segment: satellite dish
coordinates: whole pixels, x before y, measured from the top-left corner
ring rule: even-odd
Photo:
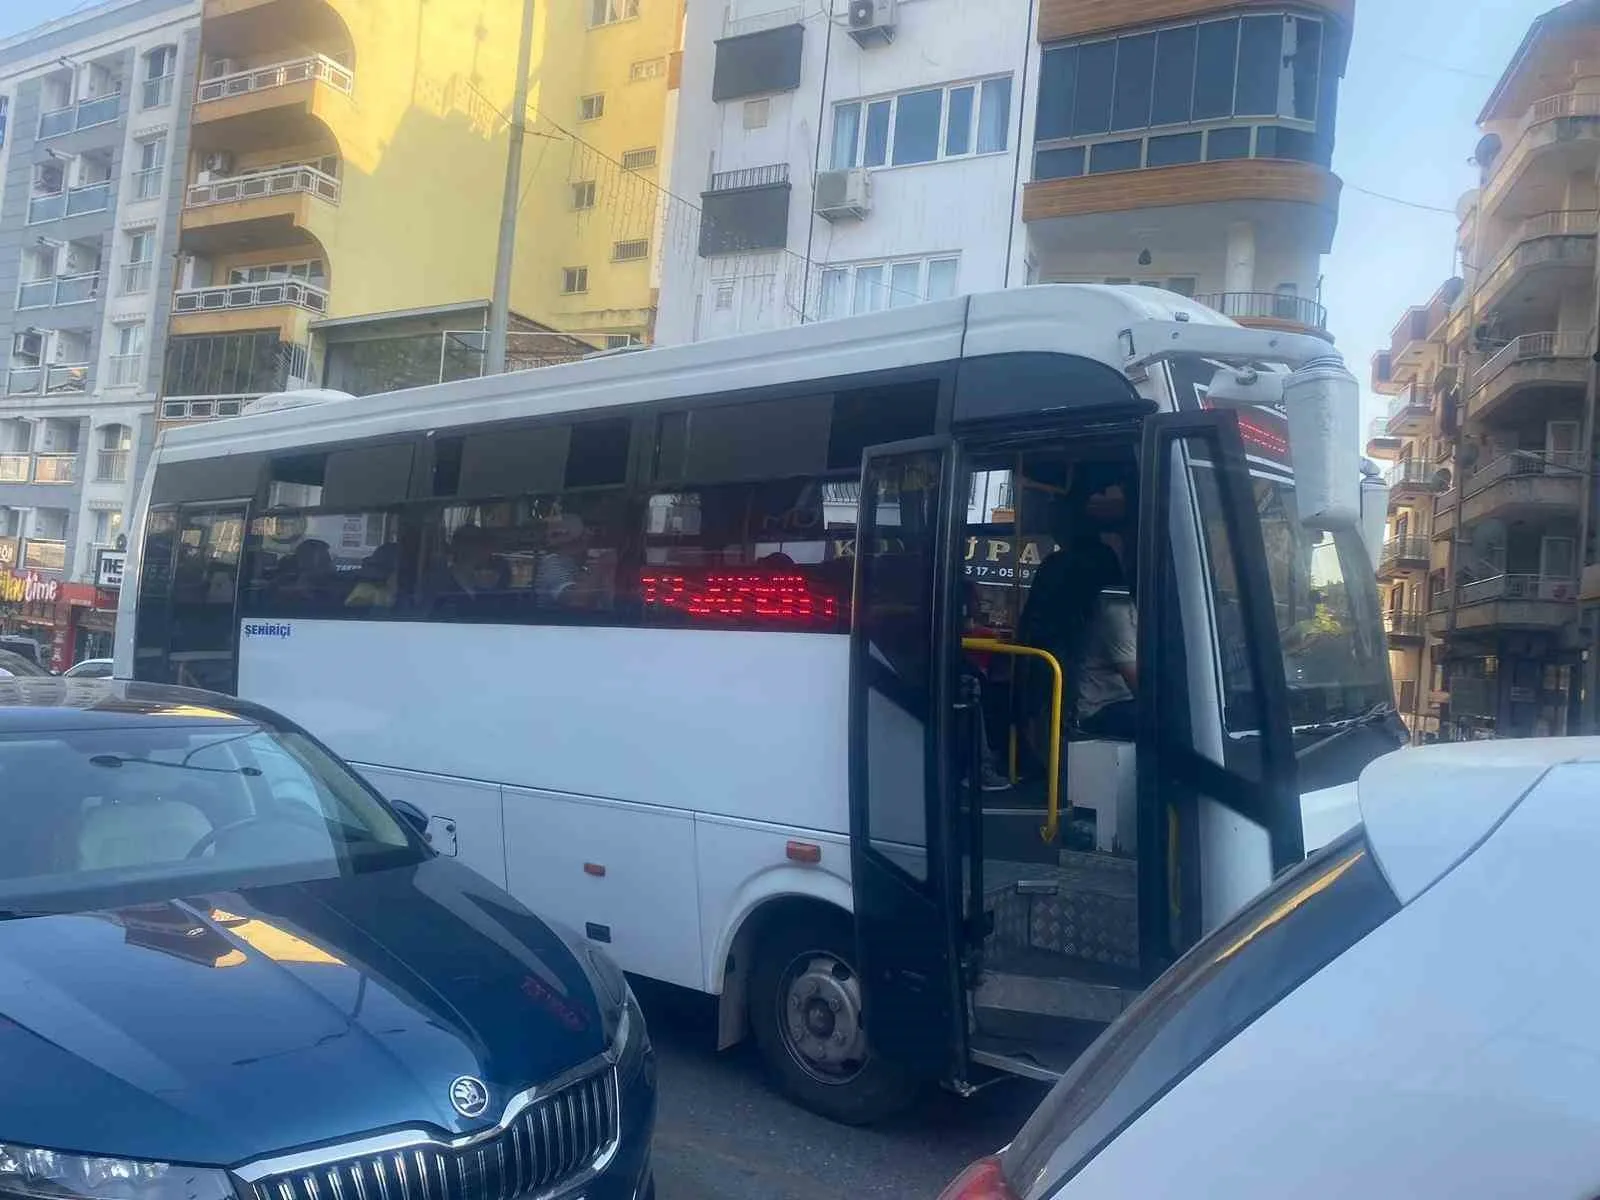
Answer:
[[[1486,172],[1490,169],[1502,150],[1502,141],[1499,135],[1494,133],[1487,133],[1479,141],[1475,149],[1472,161]]]

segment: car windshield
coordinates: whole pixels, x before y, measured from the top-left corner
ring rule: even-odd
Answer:
[[[324,878],[417,861],[423,853],[392,813],[346,768],[304,735],[244,721],[197,721],[163,718],[111,727],[0,734],[0,820],[8,835],[0,841],[0,911],[12,915],[145,903],[197,891]]]
[[[20,654],[0,649],[0,678],[30,678],[47,676],[48,672]]]

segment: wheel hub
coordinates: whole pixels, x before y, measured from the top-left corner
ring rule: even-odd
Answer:
[[[786,1046],[797,1063],[812,1076],[828,1083],[845,1083],[860,1071],[866,1059],[866,1035],[862,1024],[859,980],[849,966],[831,954],[817,953],[798,957],[785,974],[781,997]]]

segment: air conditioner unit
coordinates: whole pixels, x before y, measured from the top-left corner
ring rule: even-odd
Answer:
[[[232,173],[234,161],[232,153],[227,151],[212,151],[204,154],[201,159],[201,175],[205,176],[204,182],[208,182],[214,179],[228,176]]]
[[[888,44],[894,40],[896,23],[896,0],[848,0],[847,28],[851,37],[864,48],[880,44]]]
[[[44,334],[40,331],[30,331],[15,334],[13,340],[13,356],[25,359],[32,359],[36,363],[42,358],[44,345]]]
[[[831,221],[864,218],[870,211],[870,176],[864,168],[818,172],[816,177],[814,201],[815,214]]]
[[[203,78],[208,79],[215,79],[233,74],[239,69],[237,61],[230,58],[212,58],[207,61],[204,69]]]

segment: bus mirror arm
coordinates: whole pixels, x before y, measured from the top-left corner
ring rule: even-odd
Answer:
[[[1192,356],[1242,364],[1259,363],[1281,363],[1295,369],[1332,358],[1342,364],[1342,359],[1328,341],[1311,335],[1182,321],[1147,320],[1133,323],[1121,333],[1125,372],[1131,374],[1174,355]]]

